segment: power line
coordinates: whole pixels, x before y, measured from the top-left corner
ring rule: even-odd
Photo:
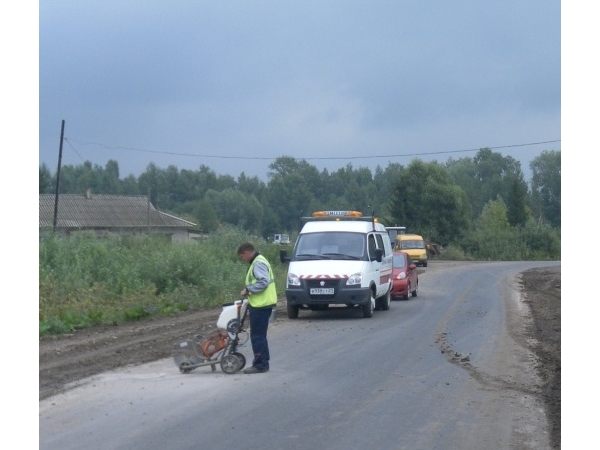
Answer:
[[[474,152],[481,150],[483,148],[488,148],[493,150],[528,146],[553,143],[561,142],[561,139],[554,140],[499,146],[486,146],[477,148],[447,151],[396,154],[388,155],[349,156],[333,157],[304,157],[295,159],[312,160],[341,160],[362,159],[385,158],[391,158],[430,155],[436,155],[457,153]],[[104,144],[91,142],[83,143],[70,139],[64,138],[72,146],[71,141],[80,145],[95,145],[110,150],[127,150],[147,153],[206,158],[246,160],[274,160],[280,157],[235,156],[213,155],[198,154],[175,152],[151,150],[131,147],[113,146],[109,146]]]
[[[69,144],[69,145],[73,150],[78,157],[84,162],[85,162],[85,159],[81,157],[81,156],[77,151],[70,141],[69,141],[65,138],[62,139]]]

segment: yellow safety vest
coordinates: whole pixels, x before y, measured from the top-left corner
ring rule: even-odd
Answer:
[[[270,265],[264,256],[259,254],[254,259],[251,264],[246,276],[246,285],[251,285],[257,282],[253,272],[254,266],[259,260],[268,266],[269,274],[269,282],[268,286],[264,291],[257,293],[249,293],[248,299],[250,306],[257,308],[273,306],[277,303],[277,296],[273,273]]]

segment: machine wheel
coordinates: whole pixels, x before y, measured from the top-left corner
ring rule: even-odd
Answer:
[[[221,363],[221,368],[224,373],[231,374],[235,373],[242,369],[246,365],[246,360],[244,355],[238,352],[234,352],[227,355],[223,356]]]
[[[422,265],[423,267],[427,267],[428,263],[427,261],[424,261]]]
[[[294,319],[298,318],[299,312],[299,307],[294,305],[289,305],[288,303],[287,308],[288,319]]]
[[[245,367],[246,363],[246,359],[244,355],[243,354],[238,352],[234,352],[234,354],[236,354],[241,361],[241,367],[238,369],[241,370]]]
[[[372,318],[375,307],[376,300],[372,294],[371,295],[370,301],[363,305],[362,307],[363,313],[363,317],[366,318]]]
[[[188,362],[183,362],[179,364],[179,369],[182,374],[186,374],[191,372],[192,368],[190,368],[191,364]]]
[[[202,360],[192,353],[187,351],[183,352],[179,352],[173,355],[174,359],[175,365],[179,368],[180,372],[186,374],[192,371],[198,363],[202,362]]]

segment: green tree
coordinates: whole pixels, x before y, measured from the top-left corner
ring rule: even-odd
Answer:
[[[548,223],[539,224],[534,220],[529,220],[526,224],[520,231],[521,238],[525,245],[526,249],[526,253],[521,256],[521,259],[534,260],[561,260],[561,248],[560,229],[551,227]]]
[[[315,199],[315,192],[320,192],[323,182],[316,168],[303,160],[298,161],[290,157],[280,157],[269,165],[269,180],[267,184],[268,192],[266,198],[268,204],[274,215],[279,218],[279,232],[292,231],[297,231],[300,221],[300,217],[309,213]]]
[[[476,222],[476,226],[472,233],[465,237],[460,244],[464,252],[479,260],[537,260],[560,259],[560,232],[546,224],[539,224],[531,218],[522,226],[514,227],[509,223],[509,208],[499,196],[497,199],[487,203]]]
[[[519,245],[514,243],[517,238],[517,234],[515,230],[511,228],[508,218],[506,205],[500,196],[497,199],[487,202],[476,222],[475,230],[462,240],[462,246],[466,253],[472,255],[475,259],[491,260],[489,259],[504,260],[509,260],[515,258]]]
[[[46,194],[55,192],[55,186],[53,178],[50,171],[46,165],[47,164],[42,164],[39,168],[39,194]]]
[[[362,212],[366,215],[371,213],[377,205],[374,204],[375,198],[375,185],[372,178],[372,174],[370,170],[366,168],[362,168],[354,170],[351,164],[348,164],[344,167],[339,169],[331,174],[327,182],[328,187],[326,197],[317,197],[316,200],[321,200],[319,209],[357,210]],[[321,201],[326,199],[326,203]]]
[[[172,210],[176,204],[185,202],[187,198],[184,191],[180,190],[178,185],[179,175],[179,171],[176,166],[170,165],[165,169],[160,169],[163,187],[163,190],[160,194],[161,202],[161,209],[165,211],[168,210]]]
[[[445,168],[435,162],[425,163],[419,160],[415,160],[401,172],[389,208],[392,222],[407,226],[407,231],[423,235],[427,239],[446,245],[465,234],[469,230],[470,222],[470,212],[466,195],[462,189],[453,182]]]
[[[186,169],[183,169],[179,171],[175,181],[175,185],[172,187],[173,191],[173,195],[171,197],[174,203],[181,203],[199,201],[203,198],[204,192],[200,191],[199,187],[198,173],[194,171]]]
[[[475,220],[479,215],[486,201],[484,200],[485,194],[481,188],[481,181],[478,176],[477,171],[477,167],[473,159],[469,157],[465,157],[457,160],[449,159],[446,165],[448,172],[455,183],[461,187],[465,192],[469,201],[471,208],[472,219]]]
[[[283,232],[289,230],[297,231],[300,223],[300,216],[308,214],[313,198],[309,186],[300,174],[290,174],[283,177],[273,177],[268,184],[268,203],[275,216],[278,217],[279,232]]]
[[[119,167],[117,161],[113,160],[109,160],[106,164],[104,169],[99,169],[99,186],[95,187],[99,193],[116,195],[121,193],[121,183],[119,175]]]
[[[529,209],[527,205],[527,186],[523,180],[520,180],[515,177],[511,177],[506,181],[510,183],[507,201],[507,215],[510,225],[514,227],[524,226],[530,216]]]
[[[81,165],[77,166],[69,165],[62,166],[60,174],[59,189],[60,193],[73,193],[84,194],[89,188],[92,192],[101,193],[100,189],[101,183],[100,183],[102,168],[97,165],[93,165],[90,161],[86,161]]]
[[[508,208],[500,196],[498,199],[489,202],[485,205],[481,214],[477,222],[476,228],[479,230],[484,230],[493,234],[502,231],[509,231],[511,225],[508,218]]]
[[[154,163],[150,163],[144,172],[140,175],[138,183],[141,193],[145,194],[150,196],[150,200],[154,207],[160,210],[166,210],[168,203],[169,205],[168,198],[167,188],[165,180],[164,171],[158,168]]]
[[[559,149],[558,151],[543,151],[540,155],[533,159],[530,165],[532,173],[531,186],[532,208],[537,217],[541,217],[555,227],[561,227],[561,153]]]
[[[243,192],[254,195],[265,207],[267,186],[265,182],[261,181],[258,177],[247,177],[243,171],[238,178],[236,184],[238,189]]]
[[[202,199],[208,190],[212,189],[217,190],[221,190],[218,185],[216,173],[209,168],[209,167],[205,165],[201,165],[199,169],[195,175],[195,182],[197,191],[200,199]]]
[[[476,219],[480,214],[485,204],[491,200],[495,200],[499,196],[506,200],[511,199],[518,200],[510,191],[516,188],[512,183],[516,180],[523,185],[516,190],[524,189],[527,193],[527,186],[519,162],[509,156],[503,156],[499,153],[494,152],[488,148],[481,148],[474,158],[462,158],[456,161],[450,160],[446,163],[446,167],[455,183],[465,191],[471,208],[472,219]],[[515,202],[514,207],[516,213],[521,206]],[[519,214],[515,214],[516,220]]]
[[[238,190],[230,188],[220,192],[213,190],[206,191],[205,200],[211,204],[217,212],[218,217],[220,222],[225,222],[241,229],[254,233],[259,233],[262,228],[263,208],[254,195],[244,193]]]
[[[237,189],[237,183],[235,178],[231,175],[226,174],[224,175],[220,175],[217,177],[217,181],[215,187],[216,190],[222,191],[228,189]]]
[[[133,175],[130,174],[122,180],[121,184],[122,186],[122,195],[140,195],[141,193],[139,189],[138,182],[137,178]]]
[[[198,207],[196,215],[199,219],[197,223],[199,224],[202,231],[206,233],[214,232],[218,229],[219,223],[216,210],[213,205],[209,202],[205,200],[200,200],[198,203]]]
[[[397,223],[391,218],[389,209],[390,205],[390,200],[394,194],[395,187],[399,181],[403,168],[403,166],[397,163],[391,163],[384,169],[378,166],[377,167],[373,179],[376,197],[374,203],[377,207],[376,213],[381,219],[382,223],[389,226],[404,226],[403,224]]]
[[[206,200],[195,200],[184,203],[175,210],[179,213],[186,213],[194,217],[193,223],[194,221],[204,233],[210,233],[216,231],[219,227],[218,214],[213,204]]]

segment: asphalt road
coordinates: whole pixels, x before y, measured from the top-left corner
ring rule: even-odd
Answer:
[[[372,319],[363,319],[360,311],[337,310],[319,313],[300,312],[299,320],[277,322],[270,330],[271,372],[254,375],[227,375],[206,367],[181,375],[171,359],[113,371],[90,378],[82,386],[40,402],[39,439],[41,450],[139,449],[152,450],[204,448],[211,449],[345,449],[351,448],[420,449],[548,449],[548,425],[540,396],[533,354],[527,349],[523,331],[530,318],[517,293],[513,276],[529,268],[561,263],[527,262],[468,263],[443,267],[432,261],[420,276],[419,296],[408,301],[394,301],[389,311],[376,311]],[[251,360],[249,343],[240,350]]]

